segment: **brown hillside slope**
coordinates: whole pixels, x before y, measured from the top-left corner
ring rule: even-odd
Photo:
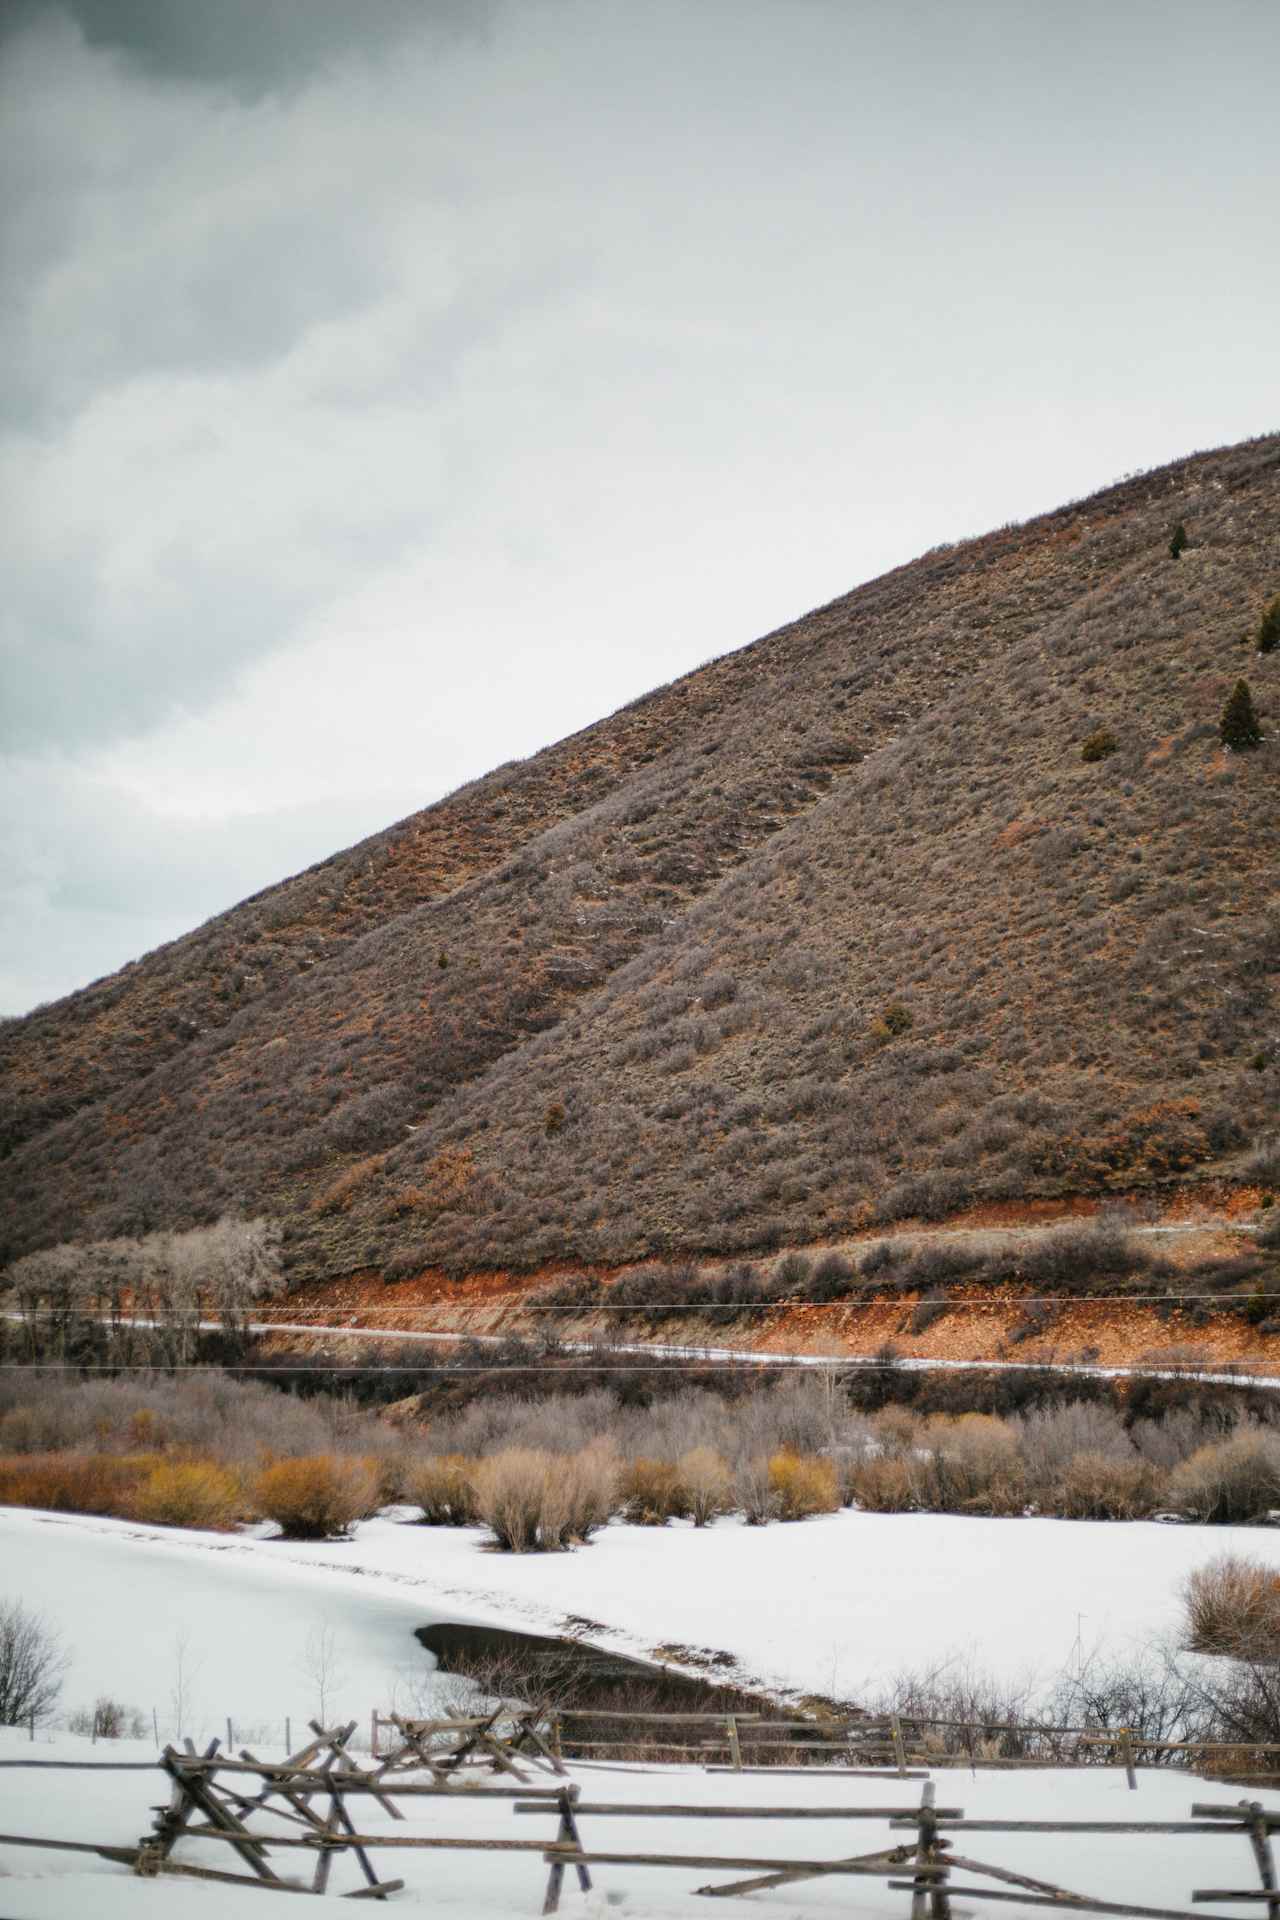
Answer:
[[[0,1039],[12,1153],[4,1167],[8,1248],[192,1222],[234,1206],[284,1216],[294,1272],[527,1265],[568,1256],[618,1262],[653,1250],[750,1248],[819,1239],[873,1218],[935,1215],[975,1195],[1101,1187],[1227,1164],[1274,1125],[1280,1102],[1275,993],[1280,947],[1276,820],[1280,654],[1257,656],[1250,636],[1280,582],[1280,439],[1180,462],[1032,523],[924,557],[250,902],[98,986],[15,1024]],[[1245,672],[1269,736],[1254,753],[1223,754],[1215,727],[1226,691]],[[1118,751],[1087,763],[1081,742],[1105,726]],[[1174,562],[1167,537],[1181,519],[1193,545]]]

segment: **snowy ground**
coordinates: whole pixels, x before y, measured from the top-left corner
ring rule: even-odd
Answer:
[[[955,1851],[1102,1898],[1187,1911],[1195,1887],[1257,1885],[1248,1845],[1239,1834],[1071,1836],[957,1833]],[[0,1846],[0,1911],[6,1920],[171,1920],[176,1912],[196,1920],[262,1920],[272,1909],[258,1890],[133,1878],[125,1868],[84,1856]],[[1119,1770],[968,1773],[949,1769],[936,1775],[938,1806],[963,1809],[968,1818],[1185,1821],[1193,1799],[1230,1803],[1240,1790],[1199,1783],[1186,1775],[1142,1771],[1137,1792],[1128,1792]],[[697,1853],[771,1859],[839,1859],[900,1841],[884,1821],[584,1816],[580,1824],[586,1847],[609,1851]],[[575,1768],[584,1802],[850,1808],[917,1804],[920,1780],[848,1779],[815,1770],[803,1778],[618,1768]],[[167,1798],[160,1773],[31,1771],[0,1766],[0,1830],[129,1846],[150,1828],[150,1806]],[[546,1873],[538,1852],[378,1853],[378,1866],[409,1883],[387,1906],[466,1920],[502,1920],[541,1912]],[[614,1865],[595,1868],[596,1888],[584,1897],[569,1874],[560,1910],[571,1920],[693,1920],[709,1911],[694,1889],[740,1877],[735,1871]],[[907,1920],[910,1896],[881,1882],[835,1878],[727,1899],[724,1911],[796,1920],[843,1912],[880,1920]],[[395,1832],[528,1840],[552,1838],[552,1817],[514,1815],[509,1798],[486,1800],[460,1788],[457,1799],[402,1803],[409,1817]],[[29,1747],[24,1736],[0,1731],[0,1759],[101,1756],[67,1735]],[[1039,1910],[1015,1904],[990,1909],[957,1899],[956,1918],[985,1911],[1033,1920]],[[212,1846],[190,1840],[175,1856],[211,1865]],[[112,1758],[150,1758],[144,1744],[113,1743]],[[386,1814],[361,1813],[362,1831],[392,1831]],[[352,1864],[335,1867],[335,1894],[356,1883]]]
[[[430,1665],[412,1630],[434,1619],[476,1619],[555,1631],[570,1614],[598,1621],[605,1644],[646,1653],[667,1642],[732,1650],[744,1675],[849,1696],[900,1668],[967,1654],[986,1670],[1051,1677],[1082,1643],[1122,1650],[1174,1625],[1177,1587],[1190,1568],[1227,1549],[1280,1561],[1280,1537],[1269,1531],[842,1513],[799,1525],[752,1530],[731,1519],[704,1531],[611,1526],[587,1548],[566,1555],[515,1557],[484,1551],[478,1531],[421,1528],[394,1512],[360,1526],[353,1541],[304,1546],[266,1537],[180,1533],[91,1518],[0,1509],[0,1595],[17,1595],[58,1626],[73,1660],[64,1701],[71,1708],[107,1691],[155,1716],[161,1735],[226,1733],[266,1754],[283,1752],[286,1714],[297,1738],[308,1716],[354,1717],[430,1695]],[[1105,1897],[1185,1910],[1193,1887],[1254,1884],[1248,1848],[1232,1836],[965,1836],[957,1850]],[[5,1920],[144,1920],[181,1914],[236,1920],[264,1913],[260,1892],[138,1880],[105,1861],[0,1845],[0,1915]],[[1186,1819],[1192,1799],[1236,1800],[1240,1789],[1201,1787],[1187,1775],[1144,1772],[1137,1795],[1113,1771],[938,1774],[938,1803],[1001,1818]],[[146,1829],[164,1782],[148,1771],[90,1773],[0,1766],[0,1831],[131,1845]],[[590,1816],[583,1835],[597,1849],[833,1859],[889,1842],[882,1823],[714,1821]],[[912,1802],[920,1783],[855,1780],[813,1771],[803,1779],[578,1766],[585,1799],[750,1805],[882,1805]],[[405,1853],[381,1857],[410,1884],[399,1904],[475,1920],[540,1911],[545,1876],[538,1853]],[[667,1920],[707,1911],[693,1890],[717,1877],[706,1870],[605,1866],[591,1897],[566,1889],[565,1913]],[[729,1910],[801,1917],[841,1911],[906,1920],[908,1896],[877,1883],[833,1879],[729,1900]],[[513,1816],[508,1800],[431,1804],[400,1831],[523,1839],[550,1837],[540,1818]],[[109,1743],[0,1730],[0,1759],[154,1759],[155,1739]],[[956,1920],[983,1909],[958,1900]]]
[[[701,1531],[681,1522],[660,1530],[613,1524],[586,1547],[567,1554],[515,1556],[486,1551],[480,1530],[424,1528],[393,1512],[359,1526],[352,1541],[304,1545],[263,1536],[188,1533],[85,1517],[0,1509],[0,1595],[17,1594],[58,1626],[73,1657],[64,1703],[73,1707],[106,1690],[157,1717],[163,1737],[172,1735],[175,1694],[183,1693],[183,1733],[266,1728],[282,1739],[285,1714],[298,1726],[323,1705],[364,1723],[372,1706],[409,1705],[431,1670],[412,1630],[437,1619],[476,1620],[556,1633],[571,1615],[599,1624],[593,1637],[618,1650],[646,1655],[669,1643],[731,1651],[742,1677],[786,1689],[856,1698],[902,1668],[959,1658],[1012,1680],[1052,1677],[1094,1647],[1124,1654],[1176,1628],[1178,1589],[1190,1569],[1225,1551],[1259,1556],[1280,1567],[1280,1533],[1271,1530],[842,1512],[793,1525],[750,1528],[734,1517]]]

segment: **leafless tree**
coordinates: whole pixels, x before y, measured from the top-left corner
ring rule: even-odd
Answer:
[[[0,1725],[17,1725],[46,1718],[61,1692],[68,1660],[55,1629],[16,1600],[0,1600]]]
[[[334,1695],[346,1682],[349,1675],[341,1668],[336,1635],[327,1623],[317,1622],[308,1634],[299,1666],[314,1688],[319,1722],[327,1727],[330,1702]]]

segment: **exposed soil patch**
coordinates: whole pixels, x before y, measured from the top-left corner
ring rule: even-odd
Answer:
[[[696,1312],[664,1325],[660,1339],[606,1311],[558,1314],[552,1322],[529,1309],[533,1298],[571,1275],[583,1275],[609,1286],[625,1269],[561,1261],[524,1274],[495,1269],[455,1279],[433,1269],[390,1286],[368,1271],[302,1288],[277,1308],[279,1319],[314,1322],[330,1333],[396,1330],[490,1336],[552,1333],[562,1340],[723,1348],[743,1352],[872,1356],[889,1344],[902,1356],[941,1360],[1011,1359],[1029,1363],[1083,1361],[1106,1365],[1263,1363],[1280,1367],[1280,1340],[1232,1314],[1203,1320],[1193,1304],[1173,1307],[1157,1298],[1166,1289],[1157,1278],[1134,1299],[1054,1300],[1045,1308],[1043,1329],[1028,1325],[1026,1289],[957,1284],[948,1286],[944,1310],[918,1332],[913,1323],[922,1294],[895,1289],[868,1301],[785,1305],[762,1314],[755,1324],[724,1325]],[[1249,1243],[1242,1233],[1258,1207],[1259,1189],[1214,1180],[1177,1188],[1156,1200],[1150,1194],[1127,1196],[1147,1246],[1176,1269],[1233,1256]],[[969,1208],[932,1227],[910,1223],[796,1250],[810,1257],[845,1249],[855,1258],[871,1244],[886,1241],[908,1249],[944,1242],[990,1251],[1027,1249],[1063,1222],[1093,1219],[1102,1204],[1094,1195],[1066,1196]]]

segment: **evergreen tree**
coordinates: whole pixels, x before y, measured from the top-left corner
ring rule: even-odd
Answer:
[[[1183,523],[1179,522],[1173,531],[1169,545],[1169,551],[1172,558],[1178,559],[1189,544],[1188,537]]]
[[[1277,596],[1264,611],[1257,631],[1257,650],[1261,655],[1275,651],[1280,645],[1280,596]]]
[[[1255,747],[1261,742],[1262,734],[1247,682],[1241,679],[1236,684],[1224,707],[1220,723],[1220,734],[1223,744],[1235,750]]]

